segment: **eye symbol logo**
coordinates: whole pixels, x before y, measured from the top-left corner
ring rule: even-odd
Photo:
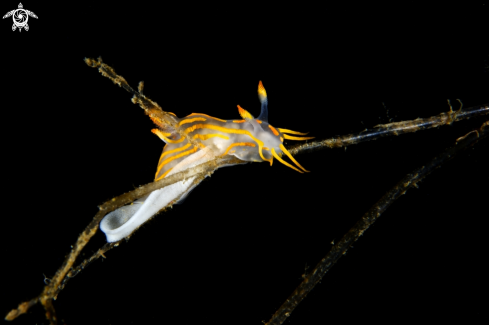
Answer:
[[[29,29],[29,27],[27,23],[28,21],[28,17],[30,16],[37,19],[38,17],[32,12],[28,10],[23,9],[23,5],[19,2],[18,8],[11,11],[4,15],[3,18],[4,19],[9,17],[12,16],[14,24],[12,26],[12,31],[15,31],[18,27],[19,33],[23,27],[27,32]]]

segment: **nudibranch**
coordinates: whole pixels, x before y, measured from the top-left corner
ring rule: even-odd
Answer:
[[[272,165],[274,157],[283,164],[301,173],[307,172],[293,157],[283,145],[284,139],[295,140],[306,140],[314,137],[296,137],[288,134],[301,135],[308,134],[285,129],[275,128],[268,123],[268,102],[265,88],[260,80],[258,88],[258,93],[261,104],[261,113],[256,119],[247,111],[238,105],[238,110],[243,120],[225,120],[213,117],[205,114],[193,113],[181,119],[177,119],[177,129],[169,127],[157,118],[151,118],[158,128],[150,130],[166,143],[158,163],[155,177],[155,181],[206,162],[219,156],[232,155],[244,161],[257,162],[267,161]],[[141,225],[171,202],[178,203],[193,189],[194,176],[152,192],[148,195],[116,210],[106,215],[100,224],[100,228],[106,235],[108,242],[116,242],[130,235]],[[290,164],[281,158],[285,153],[296,166]]]

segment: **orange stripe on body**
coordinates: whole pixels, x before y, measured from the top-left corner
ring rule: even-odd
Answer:
[[[195,147],[191,149],[183,152],[174,156],[168,158],[163,161],[158,167],[155,177],[158,175],[163,166],[170,162],[174,160],[188,155],[197,151],[198,149],[199,148]],[[156,179],[154,180],[158,180],[161,179],[163,175]],[[166,174],[165,172],[164,176]]]
[[[243,123],[247,121],[245,120],[234,120],[231,122],[236,123]],[[260,125],[262,122],[261,120],[257,120],[256,118],[256,120]]]
[[[232,144],[228,147],[223,155],[224,156],[228,154],[228,151],[234,147],[239,146],[243,146],[256,147],[256,145],[252,143],[242,142],[238,142],[240,143],[234,143]]]
[[[162,154],[160,157],[159,161],[166,155],[177,152],[182,151],[190,147],[191,145],[191,143],[188,143],[188,144],[182,147],[175,149],[164,152]],[[158,167],[159,165],[161,163],[158,163]],[[165,146],[166,148],[166,145]]]
[[[263,160],[272,162],[272,159],[267,159],[262,155],[263,142],[252,135],[249,131],[245,130],[237,129],[232,129],[218,126],[210,124],[197,124],[187,128],[184,132],[187,134],[192,132],[196,130],[197,129],[201,129],[206,128],[219,131],[226,133],[243,134],[248,136],[258,144],[259,150],[259,154],[262,159]]]
[[[206,140],[213,137],[219,137],[225,139],[225,140],[229,140],[229,137],[221,134],[197,134],[193,136],[193,140],[194,139]]]
[[[155,181],[159,180],[165,177],[173,168],[171,168],[167,170],[162,176],[157,179],[155,179]]]
[[[185,119],[179,122],[178,126],[182,126],[180,125],[191,123],[197,121],[206,121],[206,119],[201,117],[196,117],[198,118],[186,119]]]
[[[278,136],[279,134],[275,128],[269,124],[269,127],[272,131],[275,136]]]
[[[193,113],[187,116],[187,117],[189,116],[200,115],[208,117],[222,122],[227,122],[227,120],[224,120],[210,116],[205,114],[199,113]]]
[[[181,136],[181,138],[177,140],[171,140],[168,138],[162,135],[159,137],[163,139],[162,140],[168,143],[175,144],[176,144],[180,143],[186,139],[186,138]]]

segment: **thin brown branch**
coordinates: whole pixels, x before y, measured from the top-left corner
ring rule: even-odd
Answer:
[[[427,176],[434,170],[463,150],[473,145],[489,135],[489,121],[483,124],[479,130],[472,131],[457,140],[454,146],[448,149],[436,157],[424,166],[408,174],[391,189],[357,222],[316,266],[312,272],[307,275],[303,281],[275,313],[266,325],[280,325],[289,317],[295,308],[307,295],[338,260],[343,255],[344,255],[354,242],[359,239],[368,228],[380,217],[382,213],[410,188],[417,187],[417,183]]]
[[[487,104],[464,109],[460,109],[457,111],[451,111],[427,118],[418,118],[414,120],[378,125],[372,130],[368,130],[353,134],[300,144],[294,145],[287,149],[293,155],[305,153],[327,148],[337,148],[357,144],[366,141],[375,140],[382,137],[416,132],[421,130],[425,130],[445,125],[450,125],[455,122],[473,117],[481,116],[489,114],[489,104]]]
[[[174,131],[179,133],[183,137],[187,139],[193,146],[200,147],[195,139],[194,139],[177,127],[178,122],[173,115],[165,111],[155,102],[143,95],[142,91],[144,86],[142,81],[138,86],[138,91],[135,91],[122,76],[116,74],[115,70],[107,64],[103,63],[101,57],[96,60],[89,58],[85,58],[85,63],[91,67],[98,68],[99,71],[103,76],[108,78],[121,87],[133,95],[132,102],[140,106],[150,118],[158,120],[166,126],[170,127]]]
[[[193,183],[199,184],[206,176],[210,176],[214,171],[220,167],[232,164],[241,164],[245,162],[230,156],[225,157],[219,157],[215,159],[164,178],[158,181],[144,185],[130,192],[121,195],[110,200],[99,206],[99,211],[90,223],[80,235],[77,240],[71,251],[48,285],[45,286],[43,292],[37,297],[27,302],[20,303],[18,307],[7,314],[5,320],[12,320],[24,313],[32,306],[39,302],[43,305],[46,311],[46,317],[52,324],[56,324],[57,321],[52,302],[64,287],[68,279],[73,277],[81,271],[87,265],[101,256],[108,250],[113,247],[117,246],[117,244],[105,246],[97,251],[90,259],[86,260],[76,269],[71,269],[80,253],[85,246],[98,229],[100,221],[108,213],[156,190],[191,177],[197,176]],[[172,202],[162,209],[163,211],[174,203]]]

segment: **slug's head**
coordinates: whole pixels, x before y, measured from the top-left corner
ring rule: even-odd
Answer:
[[[261,112],[257,119],[256,119],[247,111],[242,108],[238,105],[239,112],[242,118],[252,126],[249,129],[258,144],[258,153],[261,160],[270,162],[271,166],[273,162],[273,157],[283,164],[301,173],[308,171],[300,165],[286,149],[283,145],[284,139],[293,140],[306,140],[315,138],[313,137],[301,137],[291,136],[288,134],[305,135],[308,133],[303,133],[286,129],[277,128],[277,129],[268,123],[268,105],[267,94],[261,80],[258,87],[258,94],[261,105]],[[294,166],[285,161],[281,158],[284,153],[288,156],[297,167]]]

